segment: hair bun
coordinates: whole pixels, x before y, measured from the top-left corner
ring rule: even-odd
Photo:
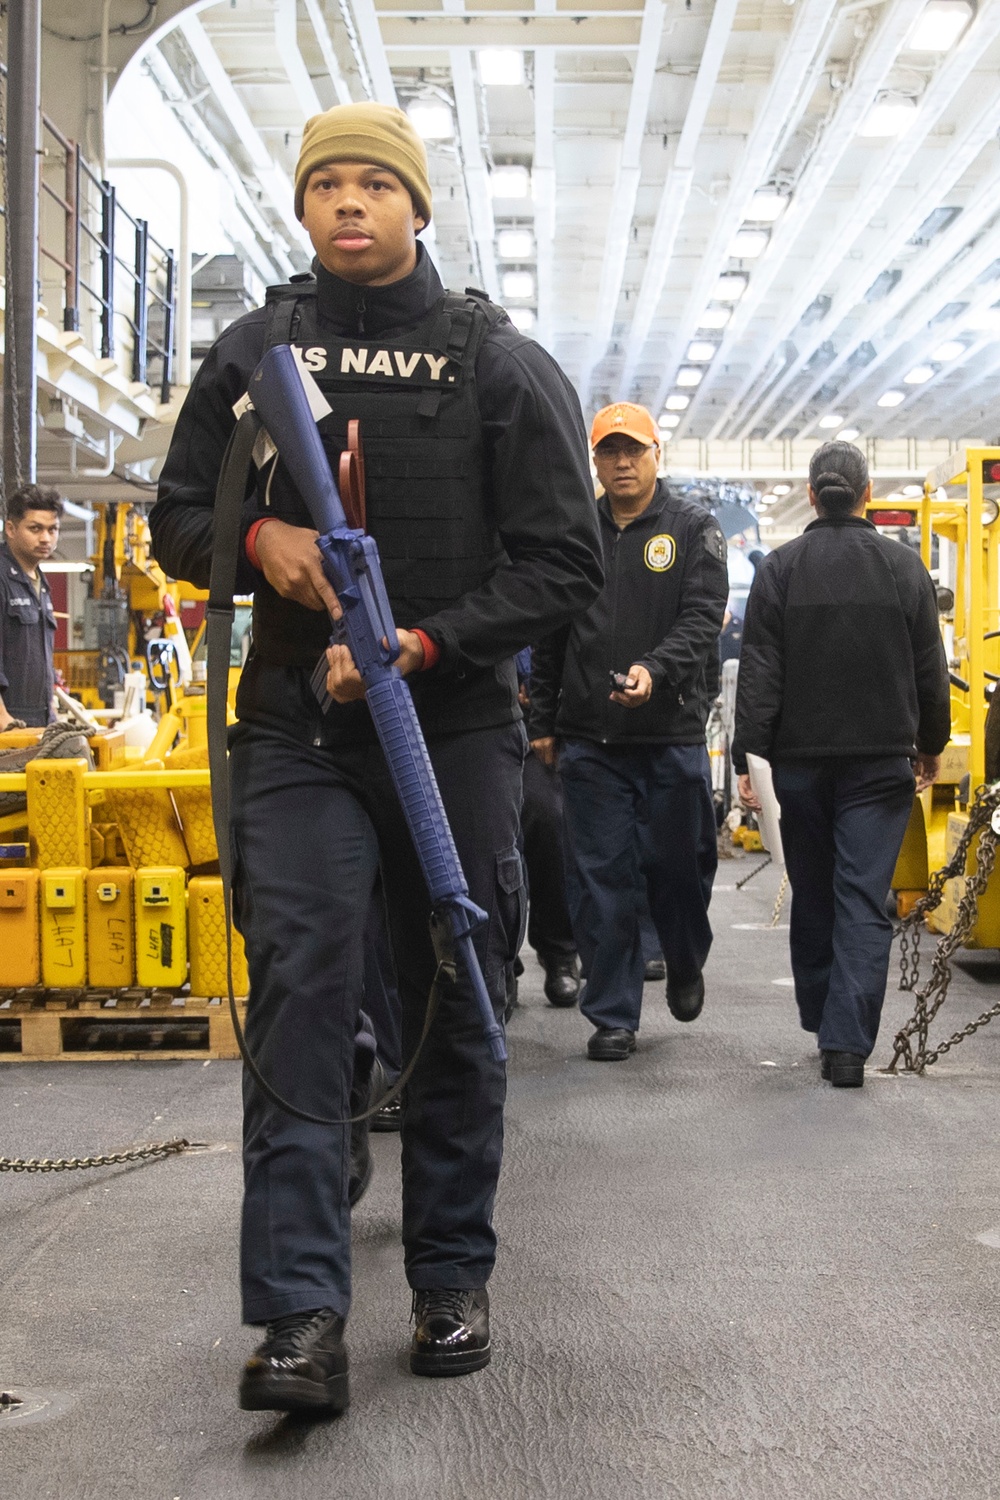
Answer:
[[[835,472],[827,471],[819,474],[813,482],[813,488],[817,495],[838,493],[847,496],[853,502],[856,498],[850,485],[844,475]]]

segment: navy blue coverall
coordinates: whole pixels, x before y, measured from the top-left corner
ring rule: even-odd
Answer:
[[[53,720],[52,702],[54,685],[53,652],[56,624],[49,587],[40,568],[38,592],[5,543],[0,543],[0,695],[10,715],[33,727],[45,726]]]

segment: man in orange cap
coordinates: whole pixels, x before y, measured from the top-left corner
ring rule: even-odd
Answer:
[[[728,591],[726,539],[708,509],[673,495],[658,474],[660,447],[657,427],[647,409],[618,402],[597,412],[590,434],[597,474],[604,493],[599,502],[606,586],[596,601],[538,648],[534,659],[529,727],[533,748],[543,761],[554,764],[559,736],[568,852],[576,872],[571,891],[573,927],[587,980],[580,1008],[595,1027],[587,1052],[595,1060],[623,1060],[635,1049],[643,992],[644,964],[640,929],[643,886],[667,963],[667,1005],[678,1020],[693,1021],[705,1000],[702,971],[712,939],[708,908],[717,860],[716,831],[705,730],[710,703],[705,672],[721,631]]]

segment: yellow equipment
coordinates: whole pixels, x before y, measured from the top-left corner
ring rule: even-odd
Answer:
[[[133,889],[133,871],[127,867],[93,868],[86,875],[86,894],[88,941],[88,983],[93,988],[127,988],[135,984]]]
[[[163,867],[149,867],[136,870],[134,887],[136,968],[136,978],[139,985],[159,988],[180,987],[187,980],[187,937],[184,872],[181,868]]]
[[[41,956],[39,910],[39,872],[34,869],[0,870],[0,951],[3,955],[2,964],[4,983],[14,986],[35,986],[41,981]]]
[[[221,876],[191,878],[188,889],[189,915],[191,994],[197,996],[224,996],[228,994],[226,967],[225,904]],[[234,927],[232,934],[233,995],[246,996],[249,986],[243,939]]]
[[[84,895],[84,869],[56,869],[43,870],[41,877],[41,934],[42,980],[46,986],[58,988],[80,988],[86,984],[86,911]]]
[[[937,538],[940,555],[952,557],[953,606],[943,623],[952,674],[952,738],[942,757],[941,773],[935,785],[916,800],[893,879],[902,916],[926,889],[929,871],[942,867],[954,851],[969,818],[965,808],[957,805],[959,791],[964,789],[963,801],[969,804],[986,777],[986,682],[1000,674],[1000,511],[1000,448],[970,446],[959,450],[927,474],[922,498],[898,502],[874,501],[868,508],[869,516],[878,521],[878,513],[905,511],[920,528],[921,554],[926,567],[931,567],[933,539]],[[978,920],[966,946],[991,947],[1000,945],[1000,882],[993,878],[980,898]],[[928,927],[941,933],[951,929],[965,882],[959,878],[947,884],[944,902],[927,917]],[[976,844],[970,849],[968,871],[975,869]]]

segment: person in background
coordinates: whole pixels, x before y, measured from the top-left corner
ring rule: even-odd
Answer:
[[[53,651],[56,623],[49,586],[39,565],[51,557],[58,543],[63,505],[57,491],[28,484],[14,491],[7,499],[4,539],[0,547],[0,732],[17,727],[43,727],[54,720],[54,686]]]
[[[863,452],[847,442],[831,442],[817,449],[810,463],[809,497],[817,516],[800,536],[761,559],[745,615],[732,756],[743,806],[759,810],[746,765],[749,753],[771,762],[791,894],[790,945],[796,998],[803,1028],[817,1035],[822,1075],[836,1087],[859,1087],[877,1036],[887,977],[892,930],[884,906],[915,795],[933,783],[950,730],[950,691],[934,586],[918,554],[885,537],[864,516],[872,488]]]
[[[545,973],[544,994],[551,1005],[561,1008],[573,1006],[579,996],[581,981],[578,956],[568,908],[564,849],[562,792],[556,771],[533,754],[527,755],[524,768],[522,826],[524,855],[528,878],[529,902],[527,937]],[[531,650],[518,653],[519,700],[525,713],[530,707]]]
[[[595,1028],[586,1051],[594,1060],[622,1060],[634,1052],[640,1019],[645,965],[640,922],[643,886],[666,964],[667,1004],[677,1020],[692,1021],[702,1010],[705,989],[702,971],[712,940],[708,909],[717,862],[716,826],[706,739],[710,679],[717,682],[717,644],[728,593],[727,546],[714,516],[702,506],[674,495],[658,476],[659,433],[648,410],[622,402],[597,412],[590,432],[598,479],[605,494],[598,500],[606,584],[597,600],[536,648],[529,725],[532,748],[545,764],[555,764],[557,734],[569,856],[572,861],[571,913],[586,982],[579,1008]]]

